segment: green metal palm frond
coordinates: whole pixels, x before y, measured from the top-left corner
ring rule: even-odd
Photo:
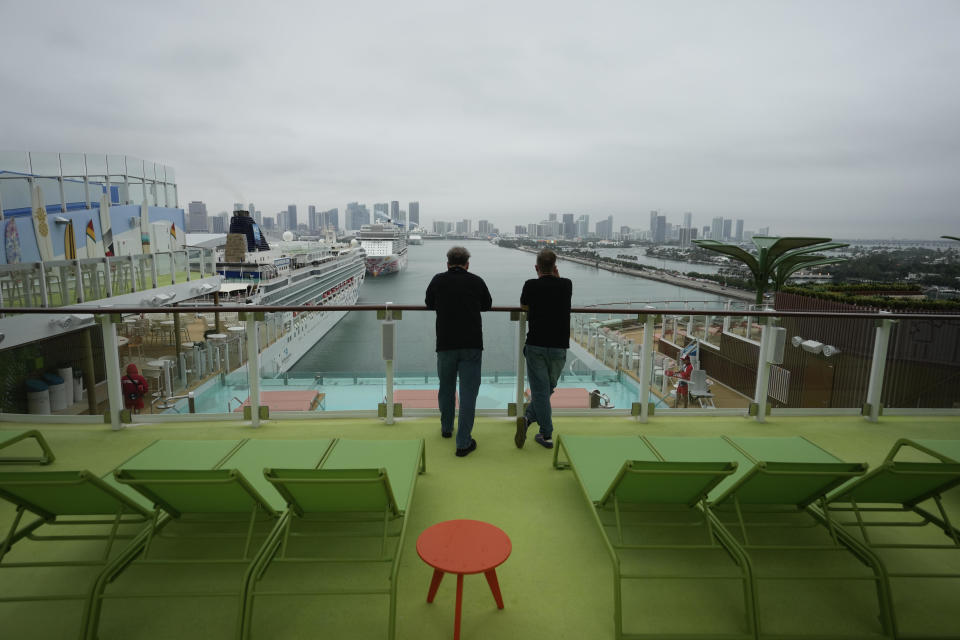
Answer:
[[[766,258],[770,263],[771,268],[773,262],[782,255],[794,250],[819,245],[830,242],[831,238],[799,237],[789,237],[775,238],[763,236],[758,237],[754,236],[752,240],[761,252],[765,252]]]
[[[951,236],[947,235],[943,235],[942,238],[949,239],[957,241],[960,241],[960,237]]]
[[[715,240],[704,239],[702,240],[692,240],[693,243],[703,248],[730,256],[745,264],[750,269],[753,274],[755,279],[759,280],[760,274],[759,265],[755,256],[737,246],[723,243]]]
[[[848,261],[847,257],[827,257],[822,255],[800,254],[789,256],[779,262],[774,271],[774,290],[779,291],[783,286],[791,275],[801,269],[839,263]]]

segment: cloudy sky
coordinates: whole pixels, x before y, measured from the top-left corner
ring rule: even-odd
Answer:
[[[420,201],[422,221],[488,218],[504,228],[545,218],[548,212],[614,216],[614,224],[646,228],[653,208],[675,223],[686,210],[701,227],[717,216],[744,218],[748,229],[769,225],[773,233],[865,237],[933,237],[960,232],[960,2],[923,0],[700,2],[431,1],[257,2],[0,2],[0,86],[3,90],[0,149],[128,154],[174,166],[182,202],[204,200],[213,213],[250,200],[268,216],[292,203],[342,209],[345,202]]]

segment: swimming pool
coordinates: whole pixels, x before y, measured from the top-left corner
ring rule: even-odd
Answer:
[[[386,395],[386,379],[384,375],[368,374],[347,375],[339,374],[306,376],[290,374],[284,377],[260,379],[261,391],[292,390],[315,390],[326,395],[317,413],[362,410],[376,411],[378,403],[384,402]],[[596,389],[608,397],[614,409],[628,409],[639,397],[638,384],[628,376],[611,371],[580,374],[566,373],[561,376],[558,388],[583,388],[589,391]],[[245,373],[239,372],[206,382],[195,393],[196,413],[229,413],[234,411],[249,398],[249,387]],[[505,409],[508,404],[515,401],[516,387],[516,375],[512,373],[483,374],[476,409]],[[394,380],[394,390],[437,390],[438,377],[426,375],[398,375]],[[187,400],[182,400],[166,412],[186,413],[188,409]],[[667,405],[650,395],[659,408]]]

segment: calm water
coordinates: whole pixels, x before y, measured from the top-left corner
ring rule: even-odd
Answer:
[[[384,366],[379,350],[380,333],[379,324],[373,313],[351,312],[319,342],[291,369],[291,373],[346,373],[383,376]],[[578,306],[617,302],[639,305],[651,301],[705,301],[724,302],[724,298],[662,283],[609,272],[561,260],[558,266],[561,276],[573,280],[573,305]],[[432,276],[446,268],[446,252],[455,242],[427,240],[423,245],[410,246],[408,266],[404,272],[376,278],[368,276],[360,292],[359,304],[393,303],[423,305],[425,290]],[[499,247],[484,241],[461,241],[471,253],[470,270],[484,279],[492,295],[494,306],[518,306],[523,281],[535,277],[533,254]],[[405,312],[398,324],[399,343],[395,371],[399,376],[436,374],[434,312]],[[516,358],[516,323],[510,322],[507,313],[484,314],[484,373],[513,372]]]

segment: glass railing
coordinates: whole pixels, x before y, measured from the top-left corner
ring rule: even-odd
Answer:
[[[384,361],[380,334],[387,308],[370,306],[288,307],[225,306],[81,308],[22,312],[8,301],[34,299],[41,291],[51,304],[99,295],[123,278],[124,264],[139,278],[152,273],[153,259],[140,256],[82,261],[47,264],[42,273],[28,264],[16,280],[9,269],[0,273],[4,304],[0,331],[8,333],[17,317],[27,317],[41,336],[25,344],[1,350],[3,414],[108,414],[115,420],[137,420],[120,411],[129,408],[120,393],[128,364],[134,364],[148,382],[140,414],[235,414],[239,420],[245,404],[269,408],[269,415],[325,416],[357,411],[401,414],[436,413],[438,384],[433,312],[420,307],[389,307],[402,315],[394,320],[396,356]],[[960,366],[947,347],[960,338],[960,315],[821,313],[752,311],[750,337],[737,331],[743,310],[711,309],[699,315],[693,309],[647,308],[578,308],[571,315],[570,348],[552,400],[558,414],[585,412],[632,414],[644,420],[659,413],[690,412],[764,416],[769,411],[861,412],[875,420],[884,409],[955,410],[960,406]],[[526,317],[519,309],[499,308],[483,315],[484,343],[477,411],[511,416],[529,399],[522,355]],[[75,390],[66,403],[60,386],[70,382]],[[169,256],[155,264],[162,270],[179,260]],[[199,255],[181,251],[184,266]],[[680,358],[689,353],[691,372]]]
[[[145,200],[149,206],[178,207],[174,170],[164,165],[122,155],[0,151],[0,210],[5,213],[29,210],[32,205],[32,185],[40,186],[42,201],[48,212],[64,212],[78,208],[90,208],[98,204],[102,193],[108,193],[111,204],[140,204]]]
[[[0,307],[6,307],[6,312],[15,312],[17,307],[59,307],[137,292],[214,275],[215,255],[211,249],[190,248],[174,252],[30,263],[0,265]]]

